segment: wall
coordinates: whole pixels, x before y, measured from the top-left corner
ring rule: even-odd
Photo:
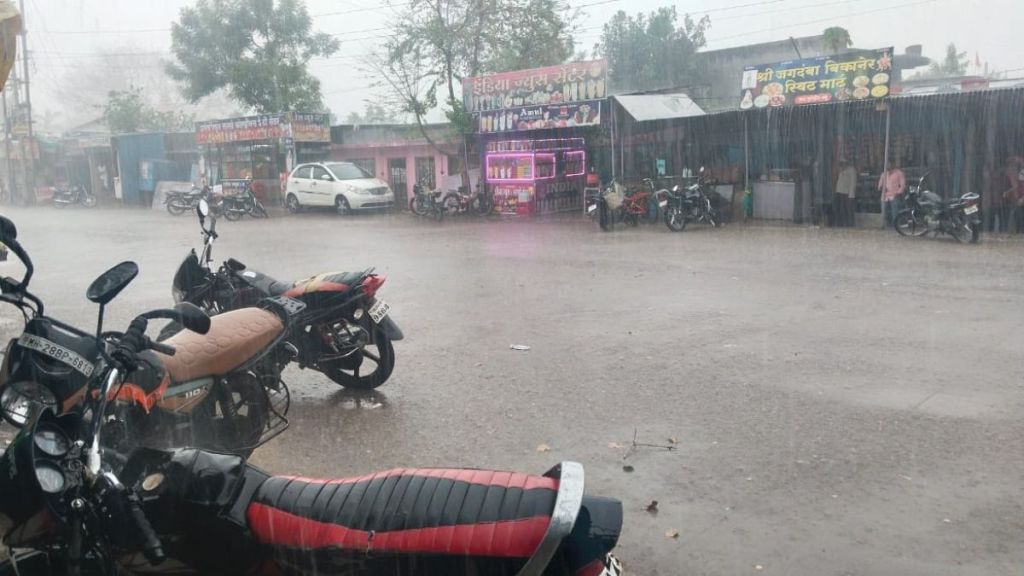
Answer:
[[[144,160],[161,160],[165,158],[164,134],[160,133],[150,134],[127,134],[116,137],[116,144],[118,168],[121,184],[124,204],[143,204],[147,202],[142,191],[142,183],[139,171],[139,161]]]

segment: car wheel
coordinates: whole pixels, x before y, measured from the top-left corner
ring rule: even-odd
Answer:
[[[294,214],[300,212],[302,208],[295,194],[288,194],[286,200],[286,204],[289,212]]]
[[[343,215],[350,213],[351,209],[350,205],[348,201],[343,195],[338,195],[335,200],[335,208],[338,214]]]

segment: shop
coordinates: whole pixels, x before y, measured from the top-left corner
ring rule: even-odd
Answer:
[[[223,179],[251,179],[254,193],[264,202],[277,203],[282,202],[282,184],[293,167],[299,163],[322,161],[330,159],[330,137],[329,116],[325,114],[287,112],[196,123],[196,141],[202,153],[201,171],[212,185]]]
[[[602,156],[596,147],[609,141],[604,135],[608,105],[606,98],[608,73],[606,60],[599,60],[471,78],[464,82],[464,103],[473,116],[482,157],[482,177],[488,193],[493,195],[497,212],[509,215],[532,215],[581,210],[588,169],[594,169],[593,160]]]

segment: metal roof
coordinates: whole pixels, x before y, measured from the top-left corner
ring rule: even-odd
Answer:
[[[665,120],[701,116],[707,114],[686,93],[675,93],[673,94],[656,94],[616,95],[612,97],[638,122],[657,120]]]

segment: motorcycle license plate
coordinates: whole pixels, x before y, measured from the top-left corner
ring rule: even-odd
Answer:
[[[390,310],[390,305],[383,301],[384,300],[377,299],[373,305],[369,308],[368,313],[375,324],[378,324],[386,317]]]
[[[668,201],[666,200],[662,200],[658,202],[659,207],[664,208],[668,205]]]
[[[965,208],[964,212],[966,215],[970,215],[975,213],[979,211],[979,208],[975,205],[974,205],[966,208]]]
[[[595,204],[591,205],[587,208],[588,215],[597,209],[597,205]]]

